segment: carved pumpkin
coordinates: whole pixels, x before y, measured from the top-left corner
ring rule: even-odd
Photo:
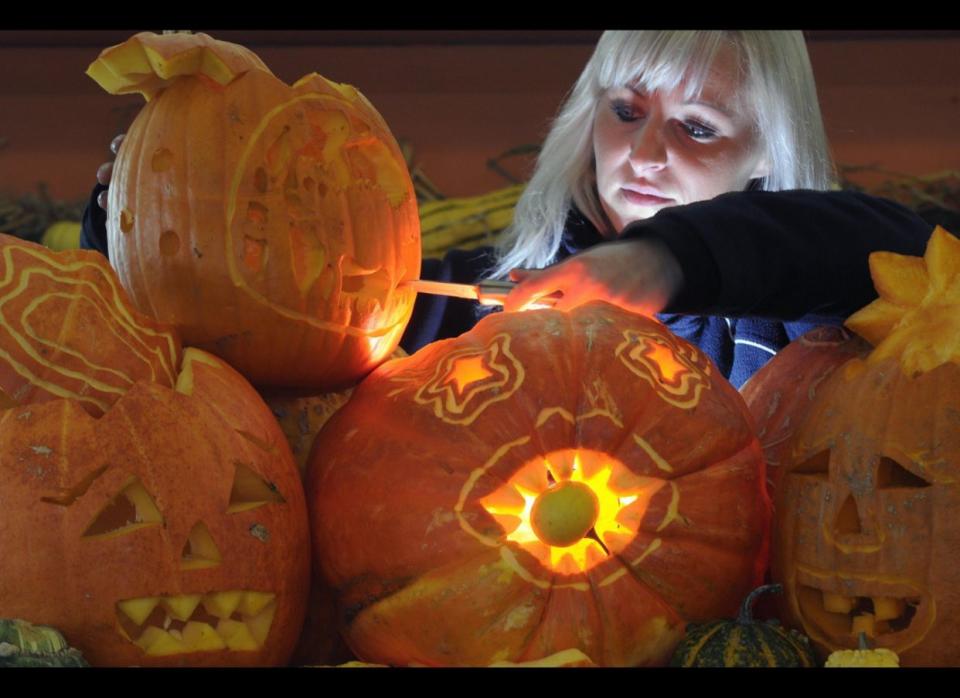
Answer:
[[[410,357],[387,362],[368,377],[317,436],[308,466],[307,488],[316,564],[338,595],[346,641],[361,661],[394,665],[473,665],[533,661],[566,650],[578,650],[598,665],[665,664],[689,621],[734,613],[744,595],[759,582],[765,567],[769,503],[764,492],[762,459],[743,400],[700,351],[669,333],[659,322],[595,302],[566,313],[554,310],[492,314],[460,337],[431,344]]]
[[[112,270],[98,253],[79,251],[57,253],[0,235],[0,468],[0,540],[3,546],[0,585],[3,615],[54,626],[95,665],[267,665],[284,663],[292,652],[303,618],[309,581],[309,545],[305,503],[297,470],[281,430],[253,388],[222,360],[193,347],[181,353],[176,335],[134,310]]]
[[[757,434],[766,460],[768,493],[774,501],[784,461],[788,457],[793,433],[802,420],[809,406],[816,398],[820,385],[837,368],[852,358],[867,354],[871,345],[842,327],[826,326],[811,330],[788,345],[760,369],[741,387],[740,391],[756,422]]]
[[[141,33],[101,54],[87,72],[111,94],[141,92],[148,101],[127,132],[113,169],[107,225],[111,262],[138,308],[178,327],[185,343],[222,356],[256,385],[338,388],[354,383],[391,353],[397,344],[412,310],[415,292],[396,288],[401,281],[420,276],[419,218],[413,186],[401,152],[382,117],[356,89],[311,73],[288,87],[247,49],[202,35]]]
[[[773,576],[785,586],[784,620],[802,628],[824,655],[837,650],[858,648],[858,636],[862,631],[874,646],[896,652],[904,666],[959,664],[960,636],[955,619],[960,610],[956,589],[960,588],[956,523],[960,518],[960,323],[960,241],[939,227],[930,239],[924,258],[877,252],[870,257],[871,274],[881,298],[849,318],[846,325],[876,345],[868,357],[851,359],[822,384],[796,436],[777,497]]]

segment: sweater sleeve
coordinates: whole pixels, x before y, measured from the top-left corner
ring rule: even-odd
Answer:
[[[100,192],[106,190],[106,186],[98,184],[94,187],[82,217],[80,243],[81,249],[94,249],[108,257],[108,249],[106,225],[106,213],[97,202],[97,198]]]
[[[650,219],[635,223],[624,230],[623,238],[659,238],[681,263],[685,285],[664,312],[763,317],[792,320],[807,316],[844,317],[877,298],[869,273],[868,258],[871,252],[881,250],[921,256],[933,227],[908,208],[891,201],[855,192],[798,190],[777,192],[751,191],[726,194],[711,200],[662,210]]]

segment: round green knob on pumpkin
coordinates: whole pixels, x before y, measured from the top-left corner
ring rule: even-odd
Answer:
[[[781,584],[762,586],[751,592],[743,602],[737,620],[723,619],[700,624],[688,624],[686,631],[686,636],[676,649],[669,665],[684,667],[809,667],[818,666],[808,638],[795,630],[787,630],[775,621],[757,621],[752,618],[752,607],[757,596],[769,592],[782,593]]]

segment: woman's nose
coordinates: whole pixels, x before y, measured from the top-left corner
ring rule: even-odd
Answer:
[[[636,171],[659,170],[666,166],[668,157],[664,134],[664,124],[654,119],[647,119],[639,127],[634,134],[631,145],[630,160]]]

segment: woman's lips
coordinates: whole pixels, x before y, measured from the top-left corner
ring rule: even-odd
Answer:
[[[667,204],[673,201],[673,199],[661,196],[650,191],[639,191],[622,187],[621,192],[624,198],[629,202],[634,204],[647,206]]]

